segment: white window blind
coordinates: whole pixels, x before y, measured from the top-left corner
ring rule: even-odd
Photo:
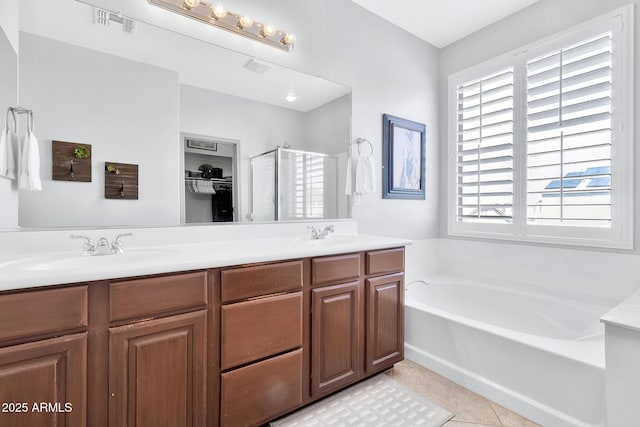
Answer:
[[[623,248],[631,248],[633,243],[633,82],[634,78],[633,41],[633,7],[628,6],[558,35],[458,73],[449,78],[449,183],[449,234],[528,241]]]
[[[509,68],[480,79],[463,83],[457,87],[457,116],[456,120],[457,138],[457,220],[469,222],[511,222],[513,213],[513,178],[514,100],[513,69]]]
[[[291,219],[320,218],[324,218],[324,157],[310,154],[294,152],[286,155],[287,168],[288,172],[287,187],[288,194],[286,195],[288,216]]]
[[[527,219],[530,224],[566,225],[611,227],[611,168],[612,46],[611,33],[608,32],[527,62]]]

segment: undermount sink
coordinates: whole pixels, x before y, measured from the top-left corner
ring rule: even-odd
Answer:
[[[123,254],[115,255],[105,255],[83,256],[75,254],[54,255],[29,258],[0,264],[0,268],[11,268],[30,271],[65,270],[76,268],[88,268],[115,265],[128,264],[141,262],[147,259],[152,259],[157,256],[171,255],[174,251],[163,249],[128,249]]]

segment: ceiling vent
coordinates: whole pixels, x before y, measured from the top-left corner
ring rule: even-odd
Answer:
[[[251,59],[243,66],[246,68],[256,73],[261,74],[265,74],[273,68],[270,64],[256,60],[257,59]]]
[[[111,21],[121,25],[122,31],[129,34],[134,34],[136,29],[136,21],[130,18],[118,13],[110,12],[110,11],[95,7],[94,10],[94,20],[95,24],[106,27],[110,27]]]

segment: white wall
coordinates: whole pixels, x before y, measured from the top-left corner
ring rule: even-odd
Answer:
[[[438,49],[347,0],[300,1],[296,0],[236,0],[232,9],[296,34],[296,47],[290,54],[227,32],[196,25],[190,20],[176,19],[175,15],[154,9],[146,4],[124,0],[90,0],[90,3],[136,15],[136,10],[146,12],[144,19],[160,25],[174,28],[185,27],[206,37],[213,43],[262,59],[325,78],[351,87],[353,100],[352,138],[363,137],[372,141],[375,147],[376,179],[381,184],[382,114],[386,113],[425,123],[427,127],[427,151],[426,200],[381,200],[381,189],[374,195],[364,197],[361,206],[354,209],[353,217],[358,220],[360,232],[418,239],[438,236],[439,151],[438,136]]]
[[[640,283],[640,247],[640,185],[635,185],[635,251],[602,251],[497,242],[475,241],[460,239],[448,239],[442,242],[442,253],[446,253],[449,257],[442,266],[451,272],[456,270],[465,275],[489,276],[497,279],[501,277],[563,289],[570,293],[606,297],[618,302],[633,291]],[[447,87],[449,75],[557,33],[628,4],[629,0],[542,0],[443,49],[440,56],[440,105],[443,112],[440,116],[440,163],[447,165]],[[640,58],[640,14],[635,10],[635,122],[640,124],[640,82],[638,78],[638,65]],[[447,236],[447,191],[442,191],[440,195],[440,230],[443,237]],[[634,171],[640,169],[640,149],[636,144],[635,150]],[[447,171],[443,166],[440,178],[444,189],[448,180]],[[640,127],[636,125],[634,140],[638,139]],[[635,0],[636,8],[639,1]]]
[[[441,162],[447,165],[447,116],[446,112],[448,76],[464,69],[563,31],[569,28],[631,3],[635,3],[637,10],[639,1],[621,0],[540,0],[532,5],[443,49],[440,58],[440,104],[443,108],[440,118]],[[640,82],[637,77],[640,58],[640,14],[635,10],[635,62],[636,66],[635,97],[635,122],[640,124]],[[447,193],[443,192],[440,196],[441,235],[447,235]],[[640,229],[638,220],[640,212],[640,186],[635,185],[635,212],[636,248],[639,241]],[[635,149],[635,171],[640,167],[640,149]],[[440,180],[447,182],[447,168],[442,168]],[[640,133],[640,126],[635,126],[635,141]]]
[[[337,154],[346,152],[351,140],[352,95],[350,94],[341,97],[331,102],[314,109],[307,113],[308,130],[307,150],[329,154]],[[343,175],[343,169],[339,173]]]
[[[7,5],[2,3],[0,7],[0,101],[0,132],[4,126],[5,112],[8,107],[17,105],[17,92],[18,88],[17,67],[18,61],[16,52],[13,47],[8,36],[10,30],[5,27],[5,22],[10,14],[6,9]],[[16,181],[0,177],[0,229],[7,228],[15,228],[18,224],[18,193]]]
[[[15,53],[19,51],[19,27],[18,23],[19,11],[19,0],[0,0],[0,27],[4,32]]]
[[[20,191],[19,210],[21,227],[81,226],[100,225],[174,225],[180,222],[180,183],[179,86],[177,73],[26,33],[20,33],[20,103],[35,111],[35,133],[39,138],[43,192]],[[91,183],[79,183],[51,180],[51,140],[92,144],[93,179]],[[104,198],[104,161],[139,164],[139,200],[108,200]]]

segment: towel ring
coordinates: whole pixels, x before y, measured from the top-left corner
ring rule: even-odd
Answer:
[[[358,146],[358,154],[361,155],[361,148],[360,150],[361,144],[366,142],[369,146],[371,151],[371,154],[373,154],[373,146],[371,142],[368,139],[364,138],[358,138],[357,137],[356,142]]]
[[[8,108],[6,113],[5,120],[5,127],[9,128],[9,113],[13,119],[14,127],[14,132],[17,132],[17,121],[16,114],[14,110],[10,108]]]

